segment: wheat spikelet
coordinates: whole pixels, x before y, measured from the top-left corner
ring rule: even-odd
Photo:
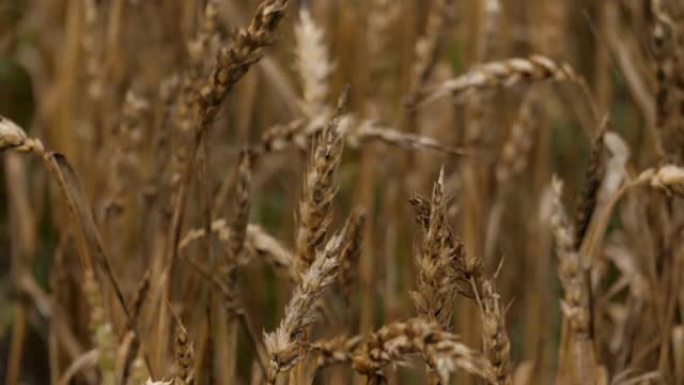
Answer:
[[[356,209],[352,214],[347,221],[344,232],[345,236],[341,248],[342,258],[342,263],[339,274],[339,281],[346,299],[350,297],[356,280],[356,275],[358,263],[361,255],[361,250],[363,239],[363,230],[365,222],[365,212],[360,209]]]
[[[240,156],[236,186],[235,196],[232,216],[233,216],[230,226],[228,245],[230,253],[230,258],[234,261],[241,260],[244,248],[249,217],[250,203],[251,181],[250,158],[248,152],[244,151]]]
[[[149,100],[131,88],[126,92],[121,113],[121,118],[117,129],[112,135],[111,139],[107,141],[107,158],[108,166],[112,171],[112,177],[107,188],[111,195],[110,199],[113,206],[121,206],[125,196],[126,187],[124,181],[131,170],[140,170],[142,162],[141,155],[138,151],[140,144],[140,139],[143,135],[143,130],[146,114],[150,109]]]
[[[104,385],[113,385],[117,382],[114,369],[116,352],[115,337],[113,333],[111,324],[108,320],[100,287],[95,280],[94,272],[90,268],[86,268],[83,274],[83,289],[87,302],[91,309],[89,323],[92,339],[98,354],[97,361],[101,376],[101,383]]]
[[[423,106],[449,95],[457,97],[471,91],[503,87],[504,88],[511,87],[523,83],[532,83],[544,81],[560,81],[581,82],[572,67],[567,64],[558,63],[544,56],[536,55],[527,58],[515,58],[486,63],[478,66],[458,77],[445,82],[430,92],[420,103]]]
[[[103,83],[103,75],[101,55],[102,50],[98,43],[98,39],[101,35],[99,29],[102,23],[98,18],[99,11],[97,2],[93,0],[83,0],[84,14],[84,18],[86,33],[84,33],[80,43],[85,61],[84,70],[87,80],[87,95],[92,101],[97,102],[102,99],[104,90]]]
[[[392,24],[400,17],[400,3],[392,0],[371,0],[369,6],[367,20],[368,24],[366,33],[368,56],[376,59],[370,62],[369,73],[372,77],[376,78],[383,75],[390,64],[387,55],[389,48]]]
[[[190,156],[190,145],[192,141],[192,133],[194,122],[194,105],[200,90],[203,86],[204,78],[210,70],[207,58],[214,56],[217,49],[218,38],[218,0],[209,0],[204,8],[199,28],[194,37],[187,42],[187,48],[188,62],[179,75],[172,79],[170,92],[177,91],[178,93],[175,99],[174,117],[173,121],[175,129],[171,138],[174,150],[171,154],[172,160],[172,169],[171,182],[175,187],[180,182],[184,168]]]
[[[222,101],[238,80],[242,78],[251,66],[261,58],[263,48],[270,44],[273,38],[273,34],[284,14],[288,0],[266,0],[260,4],[247,28],[240,29],[235,35],[229,48],[225,48],[220,50],[210,76],[205,85],[200,88],[197,103],[200,123],[199,127],[206,127],[213,121],[219,106]]]
[[[309,139],[309,135],[303,133],[308,123],[307,119],[297,119],[285,124],[278,124],[268,128],[261,135],[259,142],[249,148],[251,156],[255,158],[268,154],[283,151],[292,148],[306,148]]]
[[[418,195],[408,200],[412,206],[415,215],[415,219],[417,223],[423,231],[423,232],[427,232],[430,225],[431,203],[425,196]]]
[[[0,151],[11,149],[18,152],[31,153],[35,153],[41,156],[45,155],[45,150],[42,144],[39,140],[28,137],[22,128],[12,121],[0,115]]]
[[[220,0],[208,0],[204,8],[202,17],[199,24],[199,28],[194,38],[187,43],[187,51],[190,61],[190,67],[187,76],[191,86],[197,86],[201,76],[207,63],[206,59],[213,51],[219,38],[219,12]]]
[[[310,345],[309,351],[315,355],[316,359],[316,365],[319,369],[329,366],[346,363],[351,363],[353,359],[355,352],[363,341],[361,336],[348,337],[344,336],[338,336],[328,340],[318,341]]]
[[[470,155],[469,151],[465,149],[443,144],[438,139],[415,134],[402,132],[392,128],[379,126],[376,122],[369,120],[365,120],[357,124],[350,124],[350,128],[348,134],[348,139],[353,147],[365,142],[378,141],[390,145],[408,149],[418,152],[424,150],[437,152],[452,155]]]
[[[413,64],[411,84],[411,90],[409,93],[409,101],[416,101],[419,93],[428,81],[440,56],[440,52],[442,47],[446,28],[453,17],[453,10],[455,2],[452,0],[438,0],[432,6],[428,17],[425,34],[419,38],[415,45],[415,59]]]
[[[458,242],[453,242],[446,215],[446,200],[444,196],[444,170],[442,169],[438,178],[433,187],[432,197],[429,205],[429,213],[425,213],[428,208],[417,207],[418,220],[424,227],[425,231],[422,243],[417,256],[417,262],[419,271],[418,282],[418,290],[411,293],[418,312],[429,321],[436,322],[443,327],[448,327],[450,322],[452,309],[450,305],[457,288],[456,280],[465,278],[462,272],[463,256],[463,247]]]
[[[421,353],[426,361],[438,374],[442,384],[448,384],[449,374],[458,369],[477,375],[491,382],[492,378],[492,373],[488,363],[481,355],[464,345],[458,337],[441,329],[437,324],[420,319],[412,319],[405,322],[399,322],[388,324],[369,336],[355,354],[353,358],[353,366],[356,371],[371,378],[382,378],[382,368],[394,362],[402,361],[408,354]]]
[[[532,150],[534,143],[534,136],[538,128],[538,123],[534,115],[536,101],[534,96],[528,96],[523,102],[519,109],[516,119],[512,126],[510,134],[503,146],[501,156],[496,167],[496,176],[498,185],[505,189],[510,180],[515,177],[520,175],[527,168],[529,161],[529,155]]]
[[[174,352],[174,356],[176,368],[175,378],[178,383],[184,385],[192,385],[194,382],[194,350],[193,345],[188,336],[187,330],[180,317],[171,310],[171,313],[174,319],[175,325]]]
[[[684,196],[684,168],[674,165],[664,165],[656,170],[650,177],[650,186],[657,189],[667,192],[668,194],[672,194],[680,196]]]
[[[590,158],[585,173],[585,179],[584,190],[581,196],[576,209],[574,221],[575,235],[575,248],[579,249],[588,227],[597,202],[597,196],[603,179],[604,169],[604,139],[608,126],[609,121],[606,116],[593,143]]]
[[[275,332],[269,333],[264,336],[266,349],[270,359],[268,374],[268,380],[270,384],[275,383],[278,374],[294,367],[300,359],[300,347],[299,339],[307,326],[314,322],[316,313],[316,302],[322,294],[324,289],[334,281],[337,275],[341,261],[340,246],[344,237],[343,233],[332,237],[327,243],[324,249],[318,252],[313,262],[305,273],[301,275],[301,279],[285,309],[285,314]]]
[[[471,155],[468,150],[442,143],[437,138],[399,131],[395,128],[382,126],[372,119],[357,120],[352,114],[347,114],[340,120],[340,127],[343,132],[346,144],[355,149],[363,147],[366,143],[377,142],[414,151],[432,151],[452,155]],[[323,113],[313,120],[297,119],[287,124],[281,124],[270,127],[265,130],[257,144],[250,146],[249,151],[253,159],[272,153],[279,152],[294,148],[306,150],[310,144],[311,140],[323,130],[328,114]]]
[[[329,93],[329,79],[334,68],[330,60],[323,29],[317,26],[308,8],[304,5],[300,10],[299,22],[295,26],[295,65],[302,82],[303,94],[302,109],[307,117],[312,118],[323,112],[325,108]]]
[[[575,247],[575,232],[567,218],[561,201],[562,183],[559,179],[554,178],[552,182],[552,205],[551,224],[559,260],[559,274],[564,293],[561,302],[561,307],[565,323],[563,337],[560,345],[559,360],[562,364],[558,374],[560,378],[571,383],[586,383],[597,376],[598,367],[591,338],[591,314],[588,275],[583,268],[579,254]]]
[[[186,233],[181,239],[178,246],[179,250],[183,250],[190,246],[190,245],[206,236],[206,230],[203,228],[196,228],[187,231]],[[227,242],[230,238],[230,228],[226,219],[218,219],[214,220],[211,226],[211,231],[217,236],[219,240]]]
[[[512,385],[510,362],[510,342],[505,327],[505,316],[499,302],[499,295],[496,290],[492,281],[485,280],[482,284],[482,310],[482,328],[484,351],[492,367],[496,381],[495,385]]]
[[[677,120],[677,103],[681,103],[681,76],[680,72],[684,61],[681,48],[681,30],[675,23],[667,12],[665,2],[655,0],[650,2],[650,6],[652,14],[651,27],[651,35],[653,42],[653,52],[655,61],[657,88],[655,99],[656,114],[655,121],[657,133],[658,149],[665,152],[659,156],[666,156],[668,162],[679,163],[683,160],[681,147],[684,142],[684,138]]]
[[[302,194],[298,208],[298,225],[295,239],[297,260],[297,268],[300,273],[305,272],[314,260],[317,247],[323,244],[331,218],[332,201],[336,193],[337,188],[334,183],[335,175],[341,158],[343,147],[342,135],[339,128],[342,115],[341,110],[346,102],[347,95],[345,91],[340,99],[337,113],[330,120],[324,129],[317,138],[306,174]]]
[[[584,272],[581,266],[579,256],[575,248],[574,231],[566,216],[561,200],[562,190],[562,182],[557,178],[552,182],[553,202],[553,208],[551,222],[559,260],[559,272],[562,284],[565,292],[563,306],[564,314],[570,320],[573,330],[579,333],[586,334],[589,330],[588,297],[586,291],[586,283],[583,276]]]
[[[368,22],[369,51],[373,54],[379,54],[383,52],[387,43],[387,36],[392,23],[400,16],[400,7],[396,2],[389,0],[372,0],[369,7]]]
[[[408,201],[413,207],[416,220],[423,230],[423,240],[417,256],[417,262],[419,269],[419,291],[411,293],[418,311],[430,319],[440,314],[445,320],[449,318],[450,311],[444,312],[444,307],[454,290],[469,298],[475,298],[471,279],[477,280],[480,274],[478,264],[466,258],[464,245],[454,235],[446,223],[446,205],[443,194],[443,179],[438,179],[433,188],[433,197],[429,200],[421,196],[415,196]]]
[[[482,60],[490,60],[495,58],[497,53],[498,53],[501,40],[500,32],[502,23],[501,22],[501,16],[503,8],[500,0],[484,0],[484,17],[482,30],[478,46],[478,57]]]
[[[181,121],[175,123],[184,131],[192,130],[192,111],[194,100],[197,94],[203,85],[204,78],[211,69],[211,63],[207,58],[215,55],[218,48],[219,32],[218,7],[217,0],[208,0],[204,8],[197,31],[186,43],[187,62],[180,72],[175,77],[175,85],[180,93],[176,96],[178,105],[175,112]]]

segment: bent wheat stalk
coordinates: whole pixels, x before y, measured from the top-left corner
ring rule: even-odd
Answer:
[[[123,313],[126,327],[135,332],[136,338],[140,336],[137,325],[133,318],[111,264],[108,256],[105,252],[101,237],[90,210],[86,205],[77,175],[64,155],[46,150],[40,140],[28,137],[23,129],[12,121],[0,115],[0,151],[9,150],[25,153],[31,153],[40,157],[48,172],[55,181],[63,196],[74,221],[79,231],[77,232],[80,245],[80,260],[83,270],[93,272],[94,266],[98,266],[103,271],[108,282],[113,290],[117,301]],[[149,360],[145,354],[145,361],[150,371]]]

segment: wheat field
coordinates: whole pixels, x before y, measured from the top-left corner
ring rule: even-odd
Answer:
[[[307,385],[311,384],[430,385],[617,385],[684,384],[684,2],[669,0],[1,0],[0,11],[0,375],[7,385],[144,385]]]

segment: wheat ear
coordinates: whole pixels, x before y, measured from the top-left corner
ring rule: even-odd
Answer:
[[[301,6],[299,20],[295,27],[295,67],[302,81],[303,95],[302,107],[304,114],[310,118],[317,116],[325,110],[329,92],[329,79],[335,66],[331,62],[328,49],[325,43],[324,31],[316,24],[307,6]]]
[[[206,127],[211,123],[221,102],[232,88],[246,73],[251,66],[259,60],[263,54],[263,48],[269,45],[273,39],[273,34],[284,15],[288,0],[266,0],[260,4],[248,27],[238,30],[234,37],[230,47],[221,49],[218,54],[214,67],[209,78],[204,86],[200,88],[197,102],[199,110],[200,127]]]
[[[337,190],[334,180],[336,172],[340,162],[343,148],[343,140],[339,127],[342,116],[342,110],[346,104],[348,91],[344,91],[340,99],[337,112],[329,121],[324,129],[317,138],[305,177],[302,195],[298,208],[298,226],[296,232],[295,247],[297,258],[297,268],[300,273],[304,273],[314,260],[317,248],[323,244],[332,216],[332,202]]]
[[[446,199],[444,195],[444,172],[442,168],[438,179],[434,184],[428,213],[418,211],[419,220],[423,225],[425,230],[422,243],[417,256],[418,274],[418,290],[411,293],[418,313],[426,319],[435,322],[446,328],[450,324],[452,310],[451,303],[457,288],[456,280],[463,277],[460,267],[463,262],[463,249],[459,242],[452,242],[451,231],[448,226],[446,212]]]
[[[559,274],[564,293],[561,305],[564,322],[564,330],[560,348],[559,362],[563,365],[559,370],[560,377],[572,383],[589,383],[589,379],[595,376],[597,365],[591,339],[591,318],[590,297],[588,275],[582,265],[579,253],[576,247],[575,232],[566,215],[561,201],[562,189],[562,182],[555,177],[552,183],[552,211],[551,222],[559,263]]]
[[[463,344],[457,336],[445,331],[435,323],[419,319],[412,319],[407,321],[388,324],[368,337],[360,349],[355,353],[352,361],[354,369],[372,379],[382,378],[382,368],[394,362],[403,360],[409,354],[418,353],[422,354],[429,366],[436,370],[442,384],[448,384],[449,374],[458,369],[477,375],[492,383],[493,378],[492,371],[487,360],[480,354]]]
[[[569,64],[559,63],[547,57],[539,55],[534,55],[527,58],[515,58],[486,63],[477,66],[459,77],[444,82],[427,94],[420,104],[425,105],[449,95],[456,97],[477,90],[497,88],[506,88],[525,83],[535,83],[543,81],[565,81],[583,83],[574,70]]]
[[[496,385],[513,385],[511,374],[510,361],[510,342],[505,325],[505,315],[500,303],[498,294],[493,281],[485,280],[482,284],[481,304],[482,320],[482,328],[483,342],[485,354],[490,363],[493,370]]]
[[[340,246],[344,237],[341,233],[332,237],[327,243],[324,249],[319,251],[310,267],[301,275],[301,279],[285,309],[285,314],[275,332],[265,334],[265,346],[270,359],[268,373],[268,384],[274,384],[279,373],[292,369],[300,359],[301,344],[299,340],[306,327],[316,319],[315,305],[326,287],[333,283],[337,275],[340,264]]]

